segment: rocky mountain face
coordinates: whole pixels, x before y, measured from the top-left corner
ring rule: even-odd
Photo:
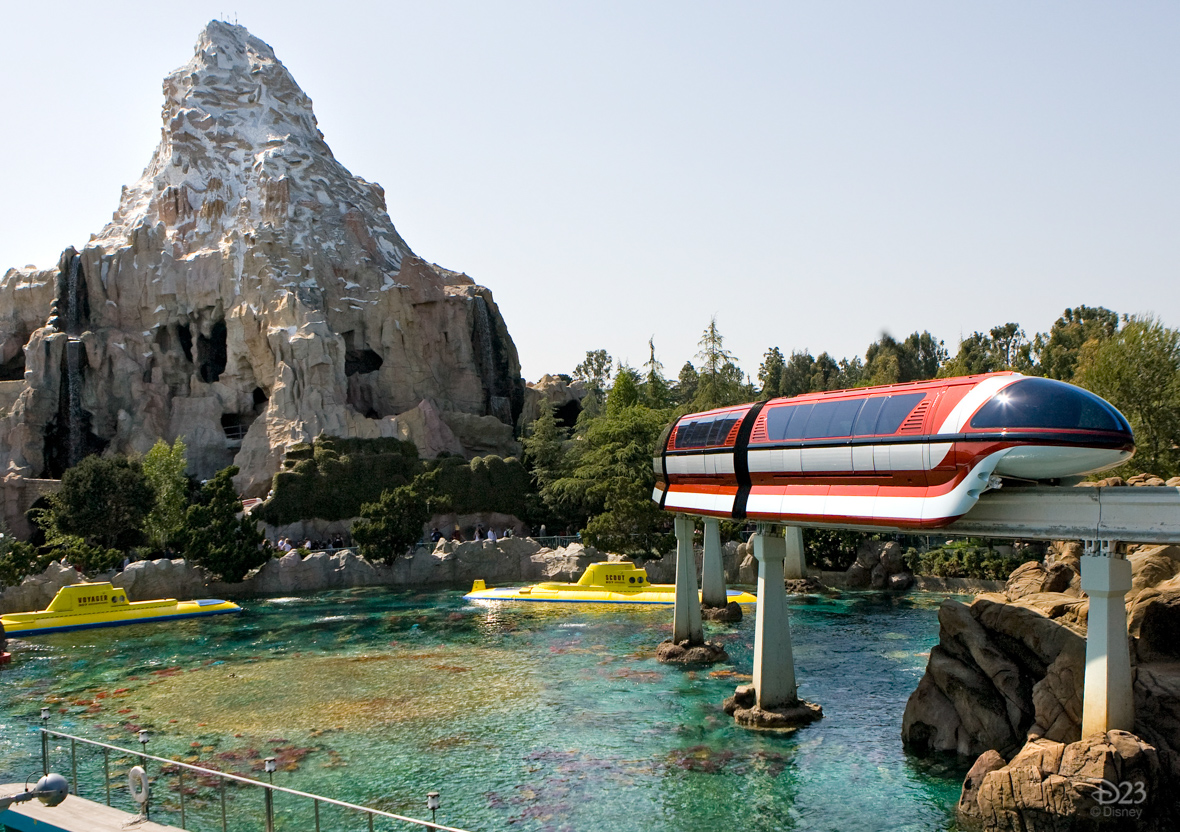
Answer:
[[[518,450],[512,435],[526,396],[515,347],[489,290],[416,256],[391,224],[381,187],[354,176],[335,159],[318,128],[310,100],[268,46],[239,26],[214,21],[199,35],[193,59],[164,79],[162,140],[138,182],[124,189],[114,218],[80,251],[66,248],[55,270],[9,269],[0,282],[0,462],[7,476],[54,477],[91,451],[144,452],[159,438],[183,437],[189,448],[190,472],[202,478],[231,463],[240,466],[239,489],[248,495],[264,495],[288,445],[324,433],[346,437],[396,436],[414,441],[426,457],[442,450],[510,454]]]

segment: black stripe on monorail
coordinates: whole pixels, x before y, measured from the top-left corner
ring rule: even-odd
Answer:
[[[901,436],[845,437],[765,443],[747,446],[744,450],[751,451],[787,449],[800,449],[876,445],[938,444],[965,442],[1012,442],[1075,446],[1079,445],[1104,449],[1129,450],[1135,446],[1130,436],[1090,433],[1033,432],[1028,431],[1010,432],[986,432]],[[734,447],[724,447],[670,450],[665,451],[665,456],[688,456],[718,454],[732,454],[740,447],[736,443]]]
[[[752,485],[752,481],[748,461],[748,446],[750,437],[759,414],[766,402],[759,402],[754,404],[743,419],[736,438],[733,451],[735,475],[738,486],[732,509],[732,519],[744,519],[746,515],[746,504]]]

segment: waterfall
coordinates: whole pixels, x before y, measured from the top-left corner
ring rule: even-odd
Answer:
[[[70,337],[66,345],[67,401],[68,426],[67,441],[67,465],[72,467],[80,462],[85,452],[84,427],[84,415],[81,402],[82,368],[84,346],[78,338]]]
[[[75,336],[81,333],[82,320],[79,287],[80,257],[76,253],[70,260],[67,279],[66,319],[65,323],[67,335]]]
[[[487,396],[487,409],[489,413],[507,424],[512,425],[511,401],[506,397],[498,395],[497,372],[491,322],[486,300],[477,295],[474,299],[475,309],[473,332],[473,345],[476,361]]]

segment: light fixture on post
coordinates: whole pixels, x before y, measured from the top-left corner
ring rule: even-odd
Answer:
[[[41,734],[43,773],[46,777],[49,773],[48,760],[48,734],[46,733],[50,716],[50,711],[48,707],[42,707],[40,710],[40,716],[42,727]]]
[[[145,787],[147,783],[146,770],[147,763],[146,754],[146,747],[150,738],[149,731],[142,729],[138,731],[137,738],[142,750],[141,761],[142,766],[145,771],[144,776]],[[142,806],[145,819],[150,817],[149,804],[147,797],[148,792],[145,788],[145,798]]]
[[[274,832],[273,791],[268,788],[265,791],[265,826],[266,832]],[[264,769],[268,775],[270,783],[273,784],[273,775],[276,770],[276,758],[272,757],[267,757],[264,761]]]
[[[432,791],[427,794],[427,808],[429,808],[432,814],[432,823],[435,823],[435,813],[440,807],[440,793],[436,791]]]

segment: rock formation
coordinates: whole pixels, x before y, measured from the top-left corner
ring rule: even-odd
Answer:
[[[1081,788],[1089,759],[1102,751],[1092,737],[1080,742],[1088,601],[1080,590],[1080,543],[1053,543],[1046,563],[1028,562],[1011,574],[1004,593],[982,593],[969,606],[947,599],[939,610],[940,640],[932,650],[926,673],[905,708],[902,739],[914,751],[945,751],[979,758],[964,787],[965,813],[989,829],[1069,829],[1090,827],[1070,824],[1090,811],[1092,787]],[[1126,597],[1136,713],[1135,735],[1113,744],[1121,749],[1110,765],[1118,769],[1122,759],[1140,759],[1139,746],[1146,748],[1164,794],[1175,795],[1180,784],[1180,546],[1139,546],[1128,549],[1134,582]],[[1055,765],[1029,761],[1051,749]],[[1153,794],[1150,809],[1163,805]]]
[[[212,21],[199,36],[193,59],[164,79],[163,128],[158,148],[138,182],[124,189],[114,218],[80,251],[68,247],[54,270],[11,269],[0,280],[0,458],[5,473],[27,477],[56,476],[91,451],[144,452],[159,438],[185,437],[192,473],[202,478],[231,463],[240,466],[239,489],[248,495],[263,495],[287,445],[321,434],[351,437],[398,436],[414,440],[425,454],[461,448],[470,455],[517,452],[512,431],[525,403],[517,351],[489,291],[464,275],[428,263],[413,254],[388,217],[382,187],[354,176],[334,158],[317,126],[311,102],[267,45],[239,26]]]

